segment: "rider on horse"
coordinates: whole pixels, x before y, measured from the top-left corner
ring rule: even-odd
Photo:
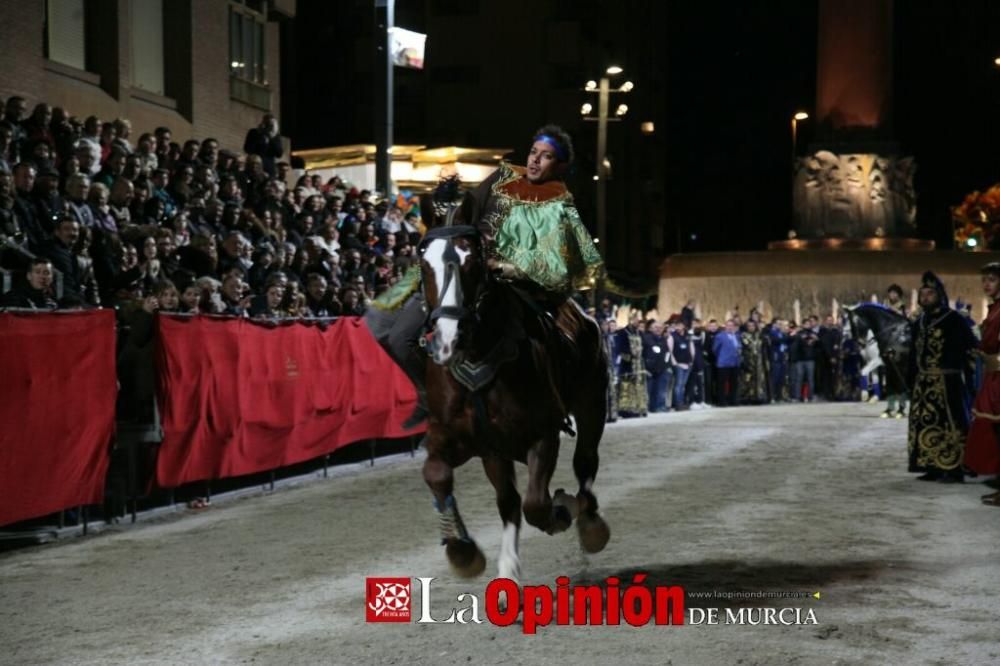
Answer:
[[[548,125],[535,133],[525,168],[505,163],[482,183],[472,195],[474,206],[462,209],[473,218],[462,221],[478,230],[485,248],[489,268],[499,277],[517,284],[539,311],[555,314],[554,324],[571,339],[575,339],[575,331],[582,314],[577,307],[565,307],[572,290],[592,283],[602,268],[601,258],[575,207],[572,196],[563,181],[574,157],[570,136],[558,126]],[[424,388],[427,356],[417,342],[428,315],[420,287],[420,267],[413,267],[399,283],[379,298],[367,312],[366,321],[374,336],[412,381],[417,389],[418,403],[413,413],[403,425],[407,428],[416,427],[428,417],[427,402]]]

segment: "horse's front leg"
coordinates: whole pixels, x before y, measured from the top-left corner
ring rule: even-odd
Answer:
[[[572,516],[569,509],[563,504],[553,505],[549,490],[549,484],[557,463],[559,444],[558,432],[540,440],[528,450],[527,459],[529,477],[527,493],[523,505],[524,516],[528,523],[551,535],[565,530],[572,524]]]
[[[446,554],[453,570],[458,575],[464,577],[473,577],[481,573],[485,568],[485,556],[468,533],[461,518],[453,492],[453,465],[440,454],[443,442],[432,433],[428,438],[428,456],[423,467],[424,477],[434,496],[434,505],[438,513],[442,542],[446,547]]]
[[[513,462],[491,455],[483,458],[484,470],[495,489],[497,506],[503,525],[501,548],[498,560],[498,577],[511,579],[519,584],[521,572],[519,554],[519,534],[521,522],[521,499],[516,486],[516,476]]]

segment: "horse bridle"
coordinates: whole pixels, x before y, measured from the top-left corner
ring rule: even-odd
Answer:
[[[443,256],[445,273],[443,284],[438,286],[438,292],[439,296],[446,292],[452,281],[455,282],[457,306],[444,306],[439,304],[429,314],[427,324],[430,329],[439,318],[453,319],[459,321],[466,319],[470,313],[469,309],[464,306],[464,296],[461,280],[456,277],[461,264],[461,260],[453,245],[449,244]],[[454,225],[454,217],[457,211],[457,207],[452,207],[449,211],[444,225],[430,229],[417,247],[418,253],[422,256],[430,242],[441,239],[448,240],[464,237],[478,237],[479,233],[477,228],[471,225]],[[426,303],[426,294],[424,282],[421,280],[421,291]]]

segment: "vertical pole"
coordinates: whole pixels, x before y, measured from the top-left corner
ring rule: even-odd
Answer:
[[[792,138],[791,175],[791,202],[792,204],[790,228],[796,228],[795,195],[796,160],[797,148],[797,120],[793,115],[791,122]]]
[[[609,78],[605,76],[600,79],[599,90],[599,107],[597,149],[597,218],[598,249],[605,262],[605,272],[608,259],[607,247],[608,247],[606,212],[606,184],[607,172],[605,165],[607,150],[607,132],[609,97]],[[595,307],[599,306],[604,296],[604,273],[602,273],[595,288]]]
[[[391,32],[394,22],[394,0],[375,0],[375,89],[374,104],[376,152],[375,156],[376,178],[376,188],[387,198],[391,192],[391,150],[393,143],[393,66],[390,47]]]
[[[791,121],[792,135],[792,157],[793,173],[794,171],[794,167],[797,150],[797,119],[793,116]]]

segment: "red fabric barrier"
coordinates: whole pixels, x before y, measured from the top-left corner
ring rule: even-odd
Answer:
[[[399,425],[411,412],[417,398],[411,383],[378,345],[360,318],[341,318],[326,328],[303,322],[283,324],[273,328],[243,320],[160,316],[158,322],[159,401],[164,438],[158,456],[156,482],[162,487],[172,487],[193,481],[229,477],[268,470],[318,457],[358,440],[406,436],[420,430],[404,432]]]
[[[74,505],[102,503],[110,442],[114,432],[117,390],[115,362],[115,316],[112,310],[57,313],[0,313],[0,464],[0,525],[49,514]]]

